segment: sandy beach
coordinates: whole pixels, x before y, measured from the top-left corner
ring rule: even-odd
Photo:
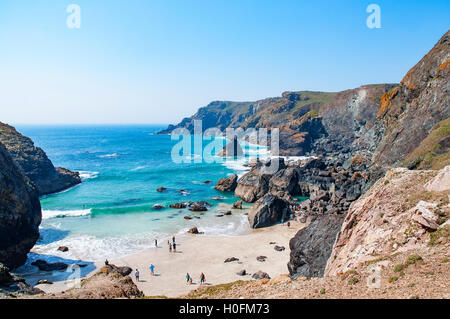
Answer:
[[[143,291],[146,296],[156,296],[179,297],[199,287],[199,278],[201,273],[205,273],[207,285],[213,285],[242,280],[251,280],[251,275],[260,270],[266,272],[273,278],[281,274],[287,274],[287,263],[289,259],[289,241],[304,224],[292,221],[289,228],[285,225],[278,225],[262,229],[252,230],[250,234],[238,236],[212,236],[185,234],[176,236],[177,252],[169,252],[167,239],[158,242],[158,247],[153,247],[136,254],[108,261],[119,266],[128,266],[134,269],[131,275],[139,289]],[[38,285],[37,287],[49,293],[55,293],[67,289],[69,281],[59,281],[51,285]],[[193,279],[193,285],[187,285],[185,276],[188,272]],[[134,275],[135,268],[140,270],[140,281],[136,282]],[[274,245],[285,246],[285,251],[278,251],[274,250]],[[102,266],[103,262],[95,262],[97,269],[88,275],[94,274]],[[152,276],[149,268],[151,264],[155,265],[155,275]],[[244,276],[238,276],[237,272],[244,269],[248,273]],[[267,256],[266,261],[262,262],[255,259],[259,256]],[[240,260],[224,263],[225,259],[234,257]],[[38,279],[39,273],[27,280],[34,281],[29,279]]]

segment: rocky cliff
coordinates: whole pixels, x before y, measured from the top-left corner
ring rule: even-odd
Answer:
[[[373,124],[380,106],[380,97],[396,86],[389,84],[367,85],[359,88],[336,93],[303,91],[293,92],[284,92],[281,97],[269,98],[253,102],[241,102],[215,101],[202,108],[192,117],[183,119],[179,124],[170,126],[160,134],[170,134],[175,128],[185,128],[192,132],[194,128],[194,120],[202,120],[202,126],[203,130],[214,127],[223,130],[227,128],[280,128],[280,153],[284,155],[304,155],[311,152],[320,153],[337,151],[347,153],[355,149],[368,148],[374,148],[373,139]]]
[[[14,127],[8,125],[0,122],[0,141],[7,149],[13,158],[26,175],[36,186],[40,195],[44,195],[62,191],[82,182],[77,172],[72,172],[66,169],[59,167],[55,168],[43,150],[39,147],[35,147],[32,140],[16,131]]]
[[[388,167],[404,165],[414,168],[420,166],[422,162],[438,162],[435,168],[443,168],[449,160],[449,147],[450,141],[448,125],[448,120],[450,113],[450,101],[448,76],[450,71],[450,31],[448,31],[437,43],[428,54],[423,57],[405,76],[399,85],[383,95],[381,99],[381,106],[377,115],[375,126],[375,140],[378,145],[374,153],[372,160],[374,167],[384,172]],[[435,126],[446,119],[447,121],[441,125],[441,129],[432,141],[426,141],[427,145],[420,145],[430,134]],[[414,152],[414,156],[407,156]],[[415,151],[419,146],[420,150]]]
[[[32,182],[27,178],[16,164],[9,153],[4,146],[0,142],[0,262],[10,268],[14,268],[23,264],[27,258],[27,254],[34,245],[39,236],[38,227],[41,221],[41,208],[38,196],[38,192]]]

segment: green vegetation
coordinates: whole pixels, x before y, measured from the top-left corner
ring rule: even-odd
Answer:
[[[406,262],[406,265],[410,265],[415,264],[419,261],[423,260],[422,257],[416,254],[412,255],[411,255],[407,258]]]
[[[443,141],[450,136],[450,118],[447,118],[434,126],[429,134],[420,144],[416,149],[407,156],[403,163],[404,166],[421,169],[434,169],[436,170],[441,169],[450,164],[450,152],[444,145]]]
[[[323,288],[320,290],[320,294],[325,294],[326,291],[325,288]]]
[[[429,245],[432,246],[442,243],[447,242],[450,232],[450,227],[449,225],[445,225],[447,226],[440,228],[437,230],[431,233],[430,234],[430,238]]]
[[[388,282],[391,283],[396,282],[399,278],[397,276],[393,276],[389,278]]]
[[[405,269],[405,265],[401,264],[396,264],[398,265],[395,265],[393,270],[395,271],[393,272],[400,272],[404,270]]]
[[[247,282],[241,280],[240,281],[236,281],[234,282],[216,285],[207,287],[203,287],[195,290],[189,293],[186,297],[188,299],[202,298],[215,296],[221,293],[223,293],[231,290],[232,288],[242,286]]]
[[[348,282],[350,285],[354,285],[358,283],[359,281],[359,279],[355,277],[351,277]]]

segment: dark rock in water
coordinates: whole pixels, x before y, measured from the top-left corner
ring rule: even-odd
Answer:
[[[255,228],[259,228],[271,226],[277,223],[291,215],[291,211],[289,205],[289,203],[285,200],[276,196],[268,194],[263,197],[256,202],[252,208],[248,216],[250,227]]]
[[[345,215],[342,214],[338,215],[322,215],[318,216],[306,227],[300,230],[290,241],[290,260],[288,264],[288,269],[292,277],[322,277],[324,273],[327,262],[331,254],[333,244],[344,220]]]
[[[199,234],[199,231],[197,227],[192,227],[192,228],[188,230],[188,233],[193,234]]]
[[[32,140],[16,131],[12,126],[0,123],[0,141],[6,148],[17,165],[22,169],[25,174],[35,185],[39,195],[44,195],[59,192],[81,183],[81,179],[78,172],[72,172],[64,168],[55,167],[41,148],[35,147]]]
[[[198,205],[194,204],[189,207],[189,210],[196,212],[207,211],[207,207],[206,207],[202,205]]]
[[[274,245],[274,250],[279,251],[284,251],[285,249],[285,247],[284,246],[280,246],[276,245],[275,247]]]
[[[235,261],[239,261],[239,259],[235,257],[232,257],[225,259],[224,263],[227,263]]]
[[[59,246],[57,250],[62,252],[66,252],[70,250],[69,249],[67,246]]]
[[[231,211],[228,211],[223,214],[227,216],[232,215],[232,212]]]
[[[188,206],[184,203],[176,203],[174,204],[170,204],[169,207],[172,208],[179,209],[183,209],[187,207]]]
[[[49,280],[45,279],[40,279],[37,283],[37,285],[44,284],[53,284],[53,282]]]
[[[225,215],[221,214],[217,214],[216,217],[223,217]]]
[[[216,190],[223,191],[227,191],[232,192],[236,190],[238,177],[236,174],[229,177],[221,178],[218,182],[215,187]]]
[[[193,218],[189,216],[184,216],[184,219],[189,220],[191,220]]]
[[[236,136],[234,136],[233,140],[228,143],[219,153],[218,156],[227,157],[236,157],[243,156],[244,153],[240,145]]]
[[[242,200],[239,200],[233,204],[232,207],[234,209],[242,209]]]
[[[87,264],[75,264],[81,268],[84,268],[88,266]]]
[[[164,207],[164,206],[159,204],[155,204],[153,207],[153,209],[158,210],[165,208]]]
[[[41,207],[38,196],[38,191],[17,165],[5,147],[0,142],[0,262],[11,269],[15,268],[24,264],[27,258],[27,254],[34,245],[39,237],[39,226],[41,222]],[[0,135],[2,135],[1,128]]]
[[[50,263],[47,262],[43,260],[37,260],[31,264],[34,266],[36,266],[40,269],[38,270],[47,271],[61,271],[67,269],[68,265],[68,264],[62,262]]]
[[[158,192],[162,192],[168,189],[164,187],[160,187],[158,188],[157,189]]]
[[[255,273],[252,276],[252,278],[257,280],[262,279],[271,279],[271,277],[266,273],[262,271],[259,271]]]
[[[244,276],[248,274],[247,273],[245,269],[244,269],[240,271],[236,273],[236,274],[240,276]]]
[[[276,242],[271,242],[268,244],[272,245],[276,244]]]
[[[258,256],[257,258],[256,256],[256,260],[260,262],[265,262],[267,258],[266,256]]]
[[[202,183],[208,184],[212,182],[209,180],[207,180]]]
[[[196,219],[201,219],[201,217],[197,216],[192,216]]]

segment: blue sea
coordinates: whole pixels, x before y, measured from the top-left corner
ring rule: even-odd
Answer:
[[[167,127],[150,125],[78,126],[32,126],[18,125],[17,130],[33,139],[36,146],[43,148],[55,166],[61,166],[81,173],[82,183],[66,191],[41,198],[43,219],[40,229],[41,238],[33,249],[36,254],[92,261],[108,258],[118,258],[153,246],[155,239],[163,240],[171,235],[184,233],[195,225],[208,236],[238,235],[250,232],[246,216],[242,213],[234,211],[232,216],[217,217],[217,213],[229,210],[229,205],[238,200],[233,194],[216,191],[213,187],[220,178],[236,173],[243,174],[247,168],[245,164],[253,157],[268,154],[266,149],[250,144],[242,144],[247,156],[231,161],[216,163],[194,163],[193,159],[201,159],[202,151],[210,141],[203,141],[203,147],[182,155],[189,163],[175,163],[171,157],[172,148],[180,141],[172,140],[171,136],[153,134]],[[204,215],[194,214],[186,209],[172,209],[167,206],[175,202],[208,201],[212,206]],[[63,253],[57,251],[58,246],[69,246],[69,252]],[[156,203],[167,207],[159,211],[152,208]],[[188,220],[184,219],[185,215],[201,217]],[[166,191],[158,192],[157,187],[167,187]]]

